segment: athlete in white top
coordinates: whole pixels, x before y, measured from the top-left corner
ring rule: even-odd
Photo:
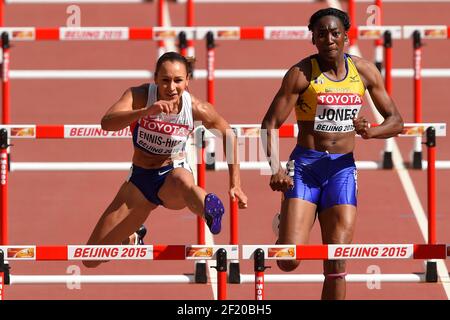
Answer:
[[[240,208],[247,208],[247,198],[241,188],[236,138],[228,123],[216,111],[212,105],[196,98],[187,91],[191,70],[191,65],[186,58],[175,52],[168,52],[161,56],[156,65],[155,76],[155,84],[148,84],[128,89],[123,95],[104,115],[101,122],[102,128],[109,131],[118,131],[130,125],[133,135],[134,153],[129,177],[122,185],[115,198],[100,218],[87,243],[89,245],[99,245],[129,243],[137,243],[134,239],[137,235],[134,231],[142,225],[152,211],[159,205],[169,209],[178,210],[188,207],[192,212],[206,220],[208,226],[213,234],[219,233],[221,228],[221,219],[224,212],[223,204],[215,194],[207,192],[195,184],[193,176],[185,160],[185,144],[194,127],[194,121],[199,122],[207,128],[221,133],[225,150],[234,150],[228,156],[230,182],[229,193],[233,200],[237,199]],[[86,267],[97,267],[102,261],[82,261]]]
[[[133,142],[135,147],[150,154],[157,155],[182,155],[184,151],[187,140],[194,127],[194,123],[192,111],[192,100],[189,92],[184,91],[181,96],[181,102],[182,108],[178,114],[167,114],[149,115],[142,117],[130,125],[133,136]],[[148,87],[148,98],[146,106],[148,108],[158,101],[158,88],[156,84],[150,84]]]

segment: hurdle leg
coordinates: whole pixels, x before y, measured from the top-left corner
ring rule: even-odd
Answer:
[[[417,169],[422,169],[422,142],[421,137],[416,137],[414,143],[414,149],[412,153],[412,160],[411,158],[412,164],[412,168]]]
[[[255,250],[254,255],[254,261],[255,283],[255,300],[264,300],[264,272],[267,267],[265,265],[264,254],[264,250],[260,248],[259,248]]]
[[[238,245],[238,203],[237,199],[233,201],[230,196],[230,245]],[[229,275],[228,279],[230,283],[240,284],[240,269],[239,260],[231,260],[230,264]]]
[[[200,155],[198,156],[197,169],[197,185],[205,190],[205,176],[206,178],[205,170],[206,172],[205,163],[205,150],[204,129],[200,130],[197,130],[194,137],[195,145],[199,150]],[[206,261],[202,260],[195,263],[195,283],[207,283]],[[197,243],[202,245],[205,244],[205,223],[203,219],[197,216]]]
[[[215,268],[217,271],[217,282],[218,300],[226,300],[227,288],[227,253],[225,249],[221,248],[217,251],[216,257],[217,255],[217,261],[216,259],[217,264],[216,266],[212,266],[211,268]]]
[[[436,144],[435,133],[435,127],[430,127],[426,129],[427,142],[426,140],[428,159],[427,175],[428,193],[428,244],[436,244],[436,183],[435,160],[436,156],[435,151]],[[437,265],[436,261],[427,261],[426,270],[426,282],[437,282],[438,278],[437,271]]]
[[[200,260],[202,261],[197,261],[195,264],[195,283],[207,283],[206,261],[204,260]]]
[[[8,263],[4,261],[4,251],[0,249],[0,300],[1,302],[4,298],[5,289],[5,285],[10,284],[10,267]]]
[[[383,46],[384,46],[385,76],[385,88],[389,95],[392,95],[392,36],[390,31],[385,31],[384,36],[384,41]],[[385,145],[385,149],[383,155],[383,169],[392,169],[393,167],[392,153],[394,141],[392,139],[394,138],[386,139]]]
[[[414,120],[417,124],[422,122],[422,79],[421,72],[422,50],[421,48],[422,46],[420,33],[417,29],[413,34],[413,46],[414,52],[413,56],[414,74]],[[417,169],[422,169],[422,150],[421,137],[417,137],[414,142],[414,148],[412,154],[412,168]]]

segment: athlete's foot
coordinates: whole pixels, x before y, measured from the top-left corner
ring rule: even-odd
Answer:
[[[147,234],[147,230],[145,226],[143,225],[141,225],[141,226],[135,233],[136,236],[135,241],[134,243],[138,245],[144,245],[144,241],[143,240],[146,234]]]
[[[142,225],[141,226],[136,232],[129,236],[128,240],[123,241],[122,244],[127,245],[144,245],[143,239],[145,236],[147,232],[146,226]]]
[[[222,217],[225,212],[225,210],[222,202],[214,193],[210,193],[206,195],[204,203],[204,214],[206,222],[212,234],[216,234],[220,233],[221,229],[221,223]]]

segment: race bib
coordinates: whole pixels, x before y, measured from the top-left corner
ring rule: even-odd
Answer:
[[[141,118],[138,124],[139,126],[137,130],[136,144],[148,151],[155,154],[164,155],[168,155],[180,152],[184,150],[184,146],[190,133],[188,125],[179,124],[161,121],[157,121],[160,119],[147,117],[145,118]]]
[[[333,133],[341,133],[354,131],[353,118],[356,118],[362,105],[362,100],[360,96],[356,94],[338,93],[327,93],[323,94],[318,94],[317,103],[314,125],[314,130],[317,131]]]

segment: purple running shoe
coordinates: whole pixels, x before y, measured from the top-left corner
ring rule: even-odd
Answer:
[[[204,203],[204,214],[206,222],[212,234],[216,234],[220,233],[221,229],[221,223],[222,217],[225,212],[225,210],[222,202],[214,193],[210,193],[206,195]]]

